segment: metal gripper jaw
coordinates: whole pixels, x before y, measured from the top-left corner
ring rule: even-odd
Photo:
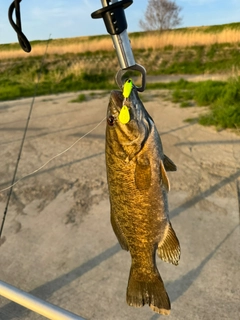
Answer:
[[[145,90],[146,82],[146,71],[144,67],[138,64],[136,64],[127,32],[127,23],[124,10],[134,2],[131,0],[124,0],[120,1],[116,0],[108,1],[110,0],[101,0],[103,6],[104,7],[92,13],[92,18],[103,18],[107,31],[111,35],[114,47],[115,48],[120,66],[121,69],[117,72],[115,79],[117,84],[121,89],[123,85],[122,77],[127,71],[131,70],[140,72],[142,77],[142,83],[140,87],[137,87],[137,90],[141,92]]]

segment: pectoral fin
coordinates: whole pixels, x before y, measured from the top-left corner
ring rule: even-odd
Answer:
[[[177,167],[171,159],[164,154],[164,158],[163,160],[164,166],[167,172],[168,171],[177,171]]]
[[[160,161],[160,167],[161,179],[163,184],[167,191],[170,191],[170,183],[168,178],[167,175],[164,165],[162,161]]]
[[[170,223],[169,223],[166,228],[166,229],[163,240],[158,244],[158,249],[157,253],[158,255],[163,261],[177,265],[180,258],[180,252],[181,254],[180,245],[178,239]]]

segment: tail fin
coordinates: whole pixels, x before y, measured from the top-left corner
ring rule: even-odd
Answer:
[[[150,282],[145,282],[147,281],[135,279],[133,275],[133,268],[131,267],[128,285],[127,292],[127,301],[128,305],[136,307],[141,307],[148,304],[154,312],[165,315],[169,315],[170,313],[171,306],[169,298],[164,286],[164,284],[158,271],[156,269],[155,275]]]

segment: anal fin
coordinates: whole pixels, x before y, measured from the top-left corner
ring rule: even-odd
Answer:
[[[158,255],[163,261],[177,265],[180,258],[180,255],[181,251],[179,241],[172,227],[170,221],[168,225],[167,225],[163,240],[158,244],[158,248],[157,253]]]

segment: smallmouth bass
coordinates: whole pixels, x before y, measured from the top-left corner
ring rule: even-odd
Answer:
[[[138,96],[136,89],[134,85],[128,98],[124,97],[122,91],[112,91],[110,97],[107,113],[106,142],[106,162],[111,211],[111,223],[115,234],[122,248],[130,252],[132,260],[126,296],[127,302],[130,306],[140,307],[147,303],[153,311],[167,316],[170,312],[171,306],[169,298],[156,265],[156,250],[159,257],[164,261],[177,265],[180,258],[180,244],[172,227],[168,215],[168,207],[167,194],[170,189],[170,185],[166,171],[176,171],[176,166],[163,152],[162,143],[154,123]],[[127,113],[127,118],[123,113]]]

